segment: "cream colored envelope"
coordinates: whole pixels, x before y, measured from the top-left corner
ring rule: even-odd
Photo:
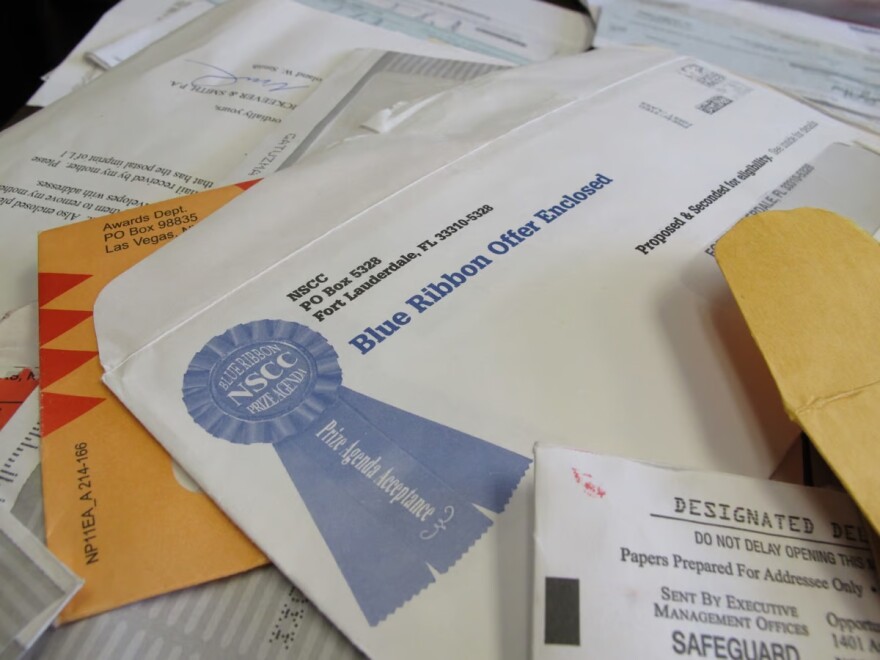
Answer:
[[[716,256],[754,337],[775,378],[789,416],[803,428],[861,508],[875,529],[880,529],[880,491],[877,471],[880,464],[880,356],[876,353],[880,337],[880,247],[872,236],[844,217],[820,209],[804,208],[795,210],[764,213],[742,220],[718,242]]]
[[[777,404],[773,384],[711,254],[711,246],[732,224],[831,144],[877,139],[773,91],[696,60],[651,52],[599,52],[496,73],[382,114],[373,124],[377,131],[310,156],[274,176],[109,285],[95,305],[104,380],[227,513],[356,645],[373,658],[521,658],[530,652],[533,446],[539,440],[670,464],[767,477],[798,432]]]
[[[153,596],[243,571],[266,562],[265,557],[221,512],[102,383],[91,311],[96,297],[106,283],[243,192],[252,183],[229,186],[43,232],[39,237],[39,258],[42,466],[47,545],[72,571],[85,579],[85,585],[63,610],[61,621],[70,621]]]

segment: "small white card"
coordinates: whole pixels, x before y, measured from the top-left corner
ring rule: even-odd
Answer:
[[[843,493],[717,473],[675,470],[624,459],[540,445],[536,449],[536,553],[533,658],[542,659],[585,658],[676,658],[680,657],[783,660],[880,657],[880,593],[866,529],[852,500]]]

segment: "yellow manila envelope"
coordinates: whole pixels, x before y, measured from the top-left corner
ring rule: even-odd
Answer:
[[[875,529],[880,530],[880,489],[877,475],[880,464],[880,308],[880,246],[873,237],[847,219],[825,210],[802,208],[797,210],[766,212],[743,219],[716,244],[716,257],[751,331],[777,383],[788,415],[804,429],[815,445],[849,491]]]
[[[41,378],[42,470],[48,547],[75,573],[85,579],[85,585],[60,614],[64,623],[150,597],[233,574],[267,563],[263,555],[196,486],[163,449],[102,383],[91,310],[98,293],[110,280],[246,190],[254,181],[191,195],[45,231],[39,235],[39,329]]]

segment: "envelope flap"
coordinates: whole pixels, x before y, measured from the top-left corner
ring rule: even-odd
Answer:
[[[446,141],[417,159],[419,149],[407,142],[375,144],[371,149],[351,148],[348,157],[326,162],[319,155],[305,163],[282,171],[258,184],[259,196],[242,195],[248,202],[242,205],[235,200],[192,229],[118,277],[103,290],[96,301],[94,318],[102,365],[109,371],[135,352],[187,320],[333,228],[338,220],[351,218],[445,162],[462,149],[462,144]],[[381,178],[375,177],[376,163],[388,160],[408,167],[384,167]],[[290,225],[290,215],[278,210],[296,207],[295,228]]]
[[[769,212],[744,219],[717,243],[716,256],[723,272],[778,385],[790,416],[804,428],[877,527],[880,523],[880,496],[873,485],[878,453],[876,437],[880,414],[880,356],[875,349],[880,341],[880,246],[875,239],[845,218],[825,210],[804,208],[791,211]]]
[[[872,387],[838,400],[820,409],[808,409],[799,414],[799,421],[809,434],[814,444],[840,479],[875,530],[880,529],[880,491],[877,487],[876,467],[880,462],[880,445],[877,441],[880,404],[880,388]]]
[[[336,145],[266,179],[258,186],[259,196],[244,195],[213,214],[208,222],[196,226],[110,283],[99,296],[95,306],[95,323],[103,369],[110,371],[135,352],[321,236],[409,186],[524,125],[676,59],[674,55],[655,50],[623,49],[610,54],[578,56],[544,64],[532,71],[532,67],[501,71],[422,101],[387,124],[388,135],[369,135]],[[295,227],[291,227],[289,208],[295,207]],[[259,224],[259,233],[250,228]]]
[[[716,254],[724,274],[776,378],[790,412],[795,415],[805,410],[821,408],[837,399],[855,395],[862,389],[874,387],[880,379],[880,357],[875,350],[880,340],[880,271],[880,245],[869,235],[852,223],[835,214],[818,209],[799,209],[794,211],[769,212],[744,219],[719,241]]]

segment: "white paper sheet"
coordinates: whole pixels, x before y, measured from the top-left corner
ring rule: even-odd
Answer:
[[[371,132],[362,125],[383,109],[448,89],[458,84],[503,67],[485,63],[440,59],[411,54],[371,50],[359,50],[351,52],[297,109],[296,113],[285,118],[273,133],[249,153],[230,178],[243,181],[291,165],[309,153],[326,148],[340,141]]]
[[[29,100],[28,105],[41,107],[46,106],[89,82],[103,73],[103,69],[85,57],[89,51],[109,44],[160,19],[164,16],[190,4],[190,0],[121,0],[104,14],[86,35],[58,66],[45,77],[45,82]]]
[[[652,0],[615,0],[602,6],[595,42],[596,47],[619,45],[655,45],[704,59],[822,104],[824,111],[834,114],[838,107],[846,112],[845,119],[860,119],[859,124],[878,130],[880,124],[880,55],[855,39],[854,35],[865,36],[865,32],[847,32],[839,22],[777,8],[744,8],[755,3],[737,3],[734,9],[723,10],[721,6],[684,3],[669,3]]]
[[[15,660],[31,647],[64,606],[82,585],[82,581],[65,567],[4,507],[0,506],[0,584],[4,585],[0,593],[0,659],[5,660]]]
[[[12,509],[22,489],[30,476],[39,466],[40,427],[39,422],[39,390],[37,387],[21,405],[9,421],[0,430],[0,508]]]
[[[589,48],[593,35],[593,25],[584,15],[546,2],[531,0],[459,0],[455,2],[440,0],[300,0],[304,4],[417,37],[442,41],[461,48],[489,55],[516,64],[543,61],[556,56],[578,53]]]
[[[4,235],[3,258],[0,262],[0,314],[36,299],[36,235],[39,230],[213,187],[218,182],[235,183],[227,177],[262,139],[270,134],[352,48],[385,46],[435,56],[457,55],[462,52],[447,46],[420,41],[310,9],[286,0],[235,1],[204,15],[90,86],[1,133],[0,145],[5,157],[0,170],[0,230]],[[123,228],[136,241],[135,228]]]
[[[776,93],[690,59],[649,52],[615,50],[495,73],[397,111],[383,121],[387,134],[349,140],[273,176],[109,285],[96,303],[95,322],[108,385],[213,498],[365,653],[375,658],[523,657],[529,652],[531,449],[536,439],[767,477],[795,435],[706,245],[752,206],[757,196],[833,143],[877,139]]]
[[[837,16],[830,20],[830,12],[836,9],[843,13],[852,8],[854,17],[859,14],[857,4],[848,2],[829,4],[825,3],[826,14],[819,11],[808,13],[809,0],[781,0],[777,3],[751,0],[669,0],[668,6],[686,6],[696,9],[710,10],[737,20],[746,20],[761,27],[833,44],[866,54],[880,54],[880,29],[871,26],[868,21],[844,18]],[[613,4],[619,0],[580,0],[592,16],[599,16],[603,7]]]
[[[461,0],[455,3],[432,0],[298,0],[304,5],[420,39],[441,42],[517,64],[538,61],[586,50],[591,44],[594,30],[592,22],[582,14],[536,0]],[[162,13],[164,6],[142,0],[128,0],[113,8],[53,73],[47,82],[30,101],[31,105],[46,105],[126,59],[169,32],[218,4],[221,0],[178,0],[172,7],[180,11]]]
[[[760,198],[758,210],[785,210],[803,207],[814,207],[828,210],[848,218],[872,234],[880,230],[880,215],[876,212],[880,205],[880,188],[876,185],[880,178],[880,154],[859,147],[836,144],[831,146],[810,163],[806,164],[780,186],[768,191]]]
[[[0,313],[0,367],[13,366],[20,367],[24,366],[36,368],[38,364],[38,337],[37,306],[35,302],[5,313]]]
[[[683,657],[806,659],[810,658],[875,657],[880,651],[880,593],[866,527],[853,501],[843,493],[716,473],[684,471],[541,444],[536,449],[535,598],[532,656],[536,659]]]
[[[112,68],[126,60],[179,27],[183,26],[207,11],[214,8],[217,4],[208,0],[189,0],[184,4],[179,2],[171,11],[159,16],[153,21],[111,42],[99,47],[89,49],[85,54],[85,58],[105,70]]]

